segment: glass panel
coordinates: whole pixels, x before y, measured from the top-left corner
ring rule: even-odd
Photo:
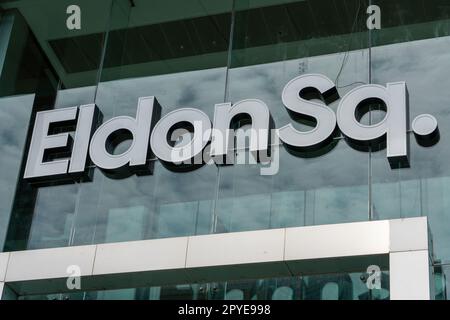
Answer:
[[[114,0],[100,0],[96,1],[84,0],[61,0],[57,1],[49,0],[25,1],[10,1],[1,5],[3,9],[16,9],[25,19],[39,46],[56,72],[63,88],[73,88],[97,84],[103,48],[106,32],[110,22],[111,5]],[[79,13],[79,20],[73,15]],[[74,4],[78,9],[73,9]]]
[[[36,93],[31,124],[33,121],[35,112],[55,107],[70,107],[93,102],[95,98],[95,84],[97,83],[105,32],[109,22],[111,0],[91,1],[62,1],[40,0],[38,1],[24,1],[4,2],[0,5],[6,10],[5,16],[14,16],[14,41],[12,45],[8,44],[8,50],[6,57],[8,79],[15,79],[14,71],[16,71],[18,85],[15,90]],[[14,202],[14,207],[6,244],[6,250],[25,249],[28,241],[31,248],[49,247],[67,245],[73,233],[73,226],[75,214],[77,189],[76,185],[68,186],[39,188],[20,179],[18,189]],[[69,28],[66,23],[69,19],[70,14],[66,12],[70,5],[78,5],[82,16],[80,29]],[[55,103],[56,88],[75,88],[70,90],[59,91]],[[55,203],[55,195],[64,200],[59,205]],[[31,127],[27,137],[30,139]],[[92,36],[95,32],[99,36]]]
[[[120,25],[113,26],[109,34],[101,80],[106,81],[135,77],[163,74],[175,73],[226,66],[231,22],[231,16],[232,0],[175,0],[168,2],[164,0],[153,0],[151,1],[135,1],[129,8],[130,1],[123,1],[122,5],[117,4],[117,11],[129,12],[128,19]]]
[[[73,221],[74,217],[77,191],[76,185],[67,185],[65,186],[40,188],[37,197],[30,237],[28,244],[28,249],[32,249],[52,247],[62,247],[68,245]],[[55,195],[61,201],[55,201]]]
[[[350,0],[339,5],[329,0],[272,1],[237,0],[235,6],[235,25],[233,43],[232,67],[238,67],[319,55],[364,48],[368,47],[367,34],[365,30],[365,10],[367,1]]]
[[[21,296],[19,300],[76,300],[80,299],[89,300],[215,300],[389,300],[389,274],[383,271],[381,279],[381,289],[368,289],[364,283],[360,273],[321,275],[298,277],[249,280],[238,280],[216,283],[172,285],[168,286],[144,288],[133,288],[77,293]]]
[[[390,10],[398,14],[391,16],[390,21],[397,23],[398,27],[389,27],[374,31],[374,44],[393,43],[372,48],[372,68],[373,82],[384,85],[388,82],[406,81],[409,95],[409,127],[416,116],[427,113],[433,115],[438,121],[440,140],[435,146],[425,147],[418,144],[412,131],[409,135],[410,159],[410,168],[391,169],[385,157],[385,150],[373,153],[372,159],[373,203],[374,217],[381,219],[420,216],[428,216],[434,244],[434,253],[437,259],[444,263],[450,260],[450,252],[448,226],[450,222],[449,206],[446,194],[449,184],[448,147],[445,141],[449,138],[449,117],[450,95],[448,89],[448,76],[446,71],[450,66],[448,55],[450,48],[449,24],[450,12],[449,3],[442,2],[396,1],[395,7],[383,0],[380,4],[382,10]],[[425,13],[418,15],[413,14],[418,11]]]
[[[36,195],[34,190],[20,178],[23,173],[22,165],[27,154],[23,147],[29,144],[31,125],[34,118],[31,112],[41,110],[53,103],[58,82],[56,74],[53,70],[22,15],[19,10],[10,10],[1,12],[0,29],[0,96],[10,96],[28,93],[33,95],[1,99],[0,122],[0,137],[4,140],[2,144],[2,156],[0,160],[2,164],[1,185],[0,195],[2,206],[1,211],[0,250],[11,248],[19,247],[23,248],[28,234],[31,215],[28,209],[33,203]],[[6,229],[10,222],[6,243],[5,241]],[[14,194],[20,195],[19,200]]]
[[[2,13],[0,23],[0,96],[6,96],[22,94],[37,94],[37,99],[36,104],[40,104],[47,100],[52,100],[55,92],[58,81],[55,73],[41,49],[23,17],[16,9]]]
[[[449,295],[448,294],[448,287],[447,282],[448,274],[450,270],[448,265],[436,265],[432,270],[434,273],[434,286],[435,300],[447,300]]]
[[[308,276],[303,278],[304,284],[302,294],[302,299],[309,300],[389,300],[389,276],[387,272],[382,272],[380,280],[381,282],[381,289],[368,289],[365,282],[366,281],[365,274],[358,273],[340,274],[320,275]]]
[[[288,81],[302,74],[313,73],[324,74],[335,82],[340,96],[361,83],[367,83],[369,55],[366,49],[354,50],[367,47],[367,32],[361,31],[362,7],[355,1],[348,1],[348,6],[330,6],[330,1],[280,1],[255,8],[255,1],[237,1],[234,22],[231,68],[228,73],[227,101],[237,102],[241,100],[256,97],[268,105],[277,129],[291,122],[297,130],[303,131],[312,130],[310,125],[292,119],[281,101],[282,90]],[[332,223],[364,220],[368,220],[368,153],[353,150],[337,137],[327,150],[315,155],[306,153],[298,154],[285,147],[280,148],[279,170],[272,176],[261,176],[260,165],[220,167],[219,200],[216,209],[218,220],[216,232],[258,229],[274,227]],[[329,105],[336,112],[338,100]],[[312,28],[311,24],[318,21],[323,23]]]
[[[20,160],[23,156],[24,149],[26,142],[27,127],[30,120],[34,98],[33,94],[0,99],[0,189],[0,252],[3,247],[5,240],[11,212],[13,208],[13,202],[17,185],[17,181],[22,173]]]
[[[200,233],[209,233],[211,228],[211,202],[207,199],[213,199],[216,173],[216,168],[209,166],[180,176],[176,173],[171,173],[160,164],[155,162],[154,175],[145,177],[131,177],[124,180],[112,180],[106,177],[95,177],[94,180],[101,179],[101,192],[95,194],[83,193],[81,201],[93,202],[92,197],[98,197],[98,205],[93,207],[78,211],[78,221],[86,221],[83,225],[88,226],[89,216],[98,215],[95,224],[95,243],[135,240],[154,238],[192,235]],[[78,237],[75,237],[75,242],[84,241]],[[98,176],[103,174],[97,171]],[[85,188],[84,184],[81,188]]]
[[[220,167],[220,173],[219,196],[215,210],[217,217],[215,223],[215,231],[219,233],[226,232],[244,231],[260,229],[266,229],[270,227],[270,194],[272,177],[260,175],[260,165],[236,165]]]

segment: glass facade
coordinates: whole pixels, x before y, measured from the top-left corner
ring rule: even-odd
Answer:
[[[384,300],[389,298],[389,276],[385,271],[381,276],[381,290],[369,290],[361,278],[361,273],[339,274],[328,274],[291,278],[282,278],[232,281],[213,283],[189,284],[145,288],[82,292],[78,293],[23,296],[19,299],[28,300],[129,300],[165,300],[169,299],[198,300]]]
[[[3,252],[218,233],[424,216],[428,217],[433,240],[437,298],[447,298],[446,275],[450,261],[450,201],[446,191],[450,186],[447,139],[450,135],[450,95],[447,71],[450,67],[450,0],[300,0],[151,0],[79,0],[75,1],[57,0],[0,1],[0,200],[0,244]],[[296,129],[309,130],[312,123],[293,122],[281,100],[281,93],[288,81],[300,74],[320,73],[334,81],[340,96],[363,84],[407,81],[410,118],[429,112],[439,120],[440,142],[428,148],[418,145],[409,129],[410,168],[390,168],[383,145],[367,151],[354,150],[341,136],[336,136],[328,152],[319,155],[294,154],[282,144],[273,146],[280,154],[279,171],[273,175],[260,175],[263,163],[224,166],[206,165],[189,172],[173,172],[152,156],[153,173],[117,179],[92,166],[93,178],[62,184],[56,180],[44,185],[31,184],[22,178],[36,112],[95,103],[103,114],[103,121],[122,115],[135,117],[138,97],[155,95],[162,108],[162,116],[181,107],[199,108],[213,120],[215,104],[256,98],[266,102],[277,128],[292,122]],[[389,299],[389,287],[377,292],[367,291],[356,273],[284,279],[265,279],[248,281],[144,288],[45,296],[52,299],[68,298],[81,299],[154,299],[158,298],[215,299],[237,298],[256,299]],[[381,29],[367,29],[368,5],[378,5],[381,9]],[[381,121],[385,114],[382,106],[374,104],[361,121],[369,125]],[[74,3],[81,9],[80,29],[69,29],[70,15],[65,10]],[[249,157],[248,144],[235,150],[235,157]],[[335,112],[338,104],[336,100],[329,105]],[[115,149],[126,150],[128,141]]]

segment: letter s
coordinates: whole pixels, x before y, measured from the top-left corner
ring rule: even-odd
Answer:
[[[282,101],[292,116],[310,120],[315,120],[316,123],[314,128],[308,131],[300,131],[294,128],[291,123],[279,129],[278,134],[281,140],[289,146],[299,150],[314,149],[322,147],[329,142],[336,127],[336,117],[332,109],[326,105],[338,99],[339,97],[334,82],[325,76],[317,74],[302,75],[291,80],[284,88],[282,94]],[[310,98],[320,98],[324,103],[309,101]]]

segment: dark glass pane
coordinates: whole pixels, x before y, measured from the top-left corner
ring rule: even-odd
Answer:
[[[236,280],[215,283],[170,285],[166,286],[145,288],[130,288],[113,290],[95,291],[80,293],[20,296],[20,300],[77,300],[81,299],[88,300],[389,300],[389,276],[388,272],[383,272],[381,278],[381,289],[368,289],[361,279],[361,273],[336,274],[318,275],[300,277]]]
[[[30,120],[34,99],[34,95],[25,95],[8,98],[0,98],[0,169],[0,248],[3,248],[11,215],[17,183],[22,173],[20,159],[22,159],[26,141],[27,129]]]
[[[47,0],[27,1],[19,1],[5,2],[1,7],[8,10],[15,9],[23,16],[37,43],[57,75],[56,82],[60,81],[63,88],[72,88],[97,84],[106,33],[110,23],[111,4],[116,0],[100,0],[94,1],[86,0],[68,1],[64,0],[60,1]],[[79,8],[79,25],[74,27],[74,5]],[[34,69],[33,64],[28,64],[28,73]],[[32,51],[28,50],[27,54],[31,55]],[[25,80],[20,82],[24,84]]]
[[[127,7],[122,3],[118,2],[113,6],[112,17],[119,16],[112,21],[117,21],[109,32],[101,80],[106,81],[127,78],[192,71],[226,66],[229,44],[232,0],[199,1],[195,0],[178,0],[169,2],[162,0],[154,0],[150,1],[134,1],[132,6]]]

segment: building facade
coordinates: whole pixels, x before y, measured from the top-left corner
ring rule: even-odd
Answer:
[[[450,165],[448,160],[450,131],[450,0],[191,0],[5,0],[0,2],[0,249],[0,282],[5,299],[334,299],[447,298],[450,251]],[[143,141],[149,152],[134,146],[138,134],[133,130],[142,97],[155,97],[161,114],[152,113],[156,122],[185,107],[216,124],[217,106],[236,106],[245,101],[255,103],[247,111],[229,119],[232,129],[255,127],[256,115],[270,114],[267,120],[277,130],[291,123],[292,132],[303,132],[308,140],[327,124],[319,117],[291,110],[283,97],[291,80],[313,75],[332,85],[324,91],[313,83],[298,92],[301,101],[313,101],[319,109],[326,105],[338,122],[330,125],[333,132],[310,146],[292,145],[287,137],[278,141],[273,133],[267,143],[268,162],[254,156],[252,137],[245,137],[245,130],[235,134],[236,144],[229,150],[234,163],[226,165],[212,161],[191,166],[168,163],[151,141]],[[390,84],[400,84],[406,89],[400,100],[377,95],[364,97],[364,104],[355,105],[354,117],[365,131],[378,126],[386,130],[364,142],[347,132],[341,113],[353,93],[365,86],[386,91]],[[131,155],[125,163],[111,166],[94,158],[96,130],[121,117],[132,123],[126,132],[105,137],[103,144],[111,161],[132,150],[146,154],[144,169],[134,167]],[[74,163],[79,133],[87,133],[82,169],[26,174],[34,159],[41,163]],[[51,142],[35,157],[32,149],[38,135],[66,137],[63,145]],[[187,129],[169,147],[179,146],[195,137],[196,127],[181,119],[177,128]],[[98,112],[87,128],[81,129],[81,106],[95,106]],[[394,130],[405,135],[405,149],[400,158],[393,154]],[[404,102],[404,117],[384,128],[399,100]],[[42,114],[65,114],[59,121],[38,128]],[[70,107],[74,117],[66,119]]]

